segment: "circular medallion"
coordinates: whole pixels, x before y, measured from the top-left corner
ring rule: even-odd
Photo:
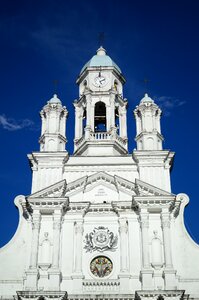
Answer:
[[[104,256],[98,256],[93,259],[90,264],[90,269],[92,273],[94,276],[102,278],[107,276],[112,272],[113,266],[112,261],[108,258]]]

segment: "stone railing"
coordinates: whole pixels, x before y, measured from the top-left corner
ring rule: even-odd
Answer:
[[[116,140],[122,147],[125,147],[127,143],[126,139],[124,139],[117,134],[117,133],[108,131],[110,132],[90,132],[89,136],[90,137],[86,139],[85,136],[83,136],[79,139],[75,141],[75,146],[76,148],[81,146],[86,140],[89,141],[106,141],[104,140],[112,141]]]
[[[120,284],[121,283],[117,280],[84,280],[83,283],[83,291],[86,292],[102,293],[103,292],[119,292]]]
[[[95,132],[90,133],[90,139],[93,140],[110,140],[111,138],[111,133],[107,132]]]

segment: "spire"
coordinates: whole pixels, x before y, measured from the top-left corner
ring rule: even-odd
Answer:
[[[163,137],[161,134],[160,123],[161,111],[157,104],[155,104],[154,100],[147,95],[149,94],[145,94],[143,98],[141,99],[140,104],[135,108],[134,113],[136,121],[136,128],[137,134],[135,139],[137,143],[137,150],[162,150],[162,145]]]
[[[68,113],[68,112],[65,106],[62,106],[61,100],[58,98],[56,94],[53,95],[53,96],[47,103],[43,108],[40,113],[40,114],[42,121],[42,127],[41,136],[39,141],[40,145],[40,151],[65,151],[66,138],[65,134],[66,120]]]

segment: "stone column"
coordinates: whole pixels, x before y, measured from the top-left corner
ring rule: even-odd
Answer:
[[[120,242],[120,255],[121,259],[120,270],[121,273],[127,272],[128,268],[128,264],[127,259],[128,255],[127,251],[128,247],[128,242],[127,238],[128,226],[126,218],[123,218],[119,220],[119,224]]]
[[[80,132],[80,126],[81,126],[80,124],[81,120],[81,116],[80,109],[77,105],[73,105],[75,106],[75,139],[79,139],[81,137]]]
[[[87,94],[86,97],[86,126],[84,130],[85,130],[85,138],[87,141],[90,137],[91,123],[91,98],[90,94]]]
[[[89,126],[90,128],[91,124],[91,98],[90,94],[87,94],[86,97],[86,117],[87,121],[86,126]]]
[[[161,222],[163,235],[164,249],[165,269],[163,273],[163,275],[165,282],[165,289],[176,289],[176,272],[173,268],[171,248],[170,233],[170,216],[169,212],[162,212],[161,217]]]
[[[32,222],[32,234],[31,251],[30,262],[30,266],[26,273],[26,276],[25,289],[30,290],[35,290],[37,289],[38,273],[38,251],[39,241],[40,223],[41,219],[40,212],[39,210],[35,210],[33,213]]]
[[[106,126],[107,132],[110,131],[111,127],[111,122],[110,118],[111,114],[111,108],[110,104],[106,104]]]
[[[66,134],[66,122],[68,114],[68,112],[64,106],[61,116],[60,123],[60,132],[65,138]]]
[[[95,130],[94,126],[95,127],[94,117],[95,111],[95,107],[92,103],[90,110],[90,123],[91,121],[90,126],[92,131],[94,132]]]
[[[147,289],[151,290],[154,288],[153,283],[152,277],[153,275],[153,271],[151,268],[149,258],[149,243],[148,239],[149,219],[149,215],[147,211],[143,211],[145,212],[141,212],[140,219],[141,232],[142,246],[142,268],[141,272],[142,284],[142,289]]]
[[[54,212],[53,225],[53,251],[52,266],[48,273],[49,277],[49,290],[60,290],[61,274],[60,265],[59,267],[60,249],[60,244],[61,224],[61,216],[62,218],[61,210],[59,210]]]
[[[109,115],[110,119],[110,126],[111,130],[113,128],[115,128],[115,95],[113,92],[110,96],[110,117]]]
[[[125,104],[122,108],[120,105],[119,110],[119,115],[120,119],[119,117],[120,123],[120,136],[123,138],[127,138],[127,131],[126,116],[126,106]]]

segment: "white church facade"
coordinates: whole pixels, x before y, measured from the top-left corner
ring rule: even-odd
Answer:
[[[147,299],[199,299],[199,247],[189,236],[184,225],[184,208],[190,200],[186,194],[172,194],[170,183],[170,170],[173,163],[174,153],[162,147],[163,138],[160,126],[161,111],[157,104],[146,94],[134,111],[137,132],[135,138],[137,147],[132,153],[128,153],[127,120],[127,101],[123,96],[123,85],[125,81],[120,69],[106,53],[102,46],[83,68],[77,80],[79,87],[79,99],[74,101],[75,113],[74,155],[69,155],[66,149],[66,121],[68,112],[56,95],[50,99],[40,112],[42,123],[39,151],[28,155],[32,170],[32,194],[27,196],[20,195],[15,198],[15,204],[19,210],[20,218],[17,231],[11,241],[0,249],[0,299],[29,299],[33,300],[56,299],[86,300],[93,299],[134,299],[138,300]]]

